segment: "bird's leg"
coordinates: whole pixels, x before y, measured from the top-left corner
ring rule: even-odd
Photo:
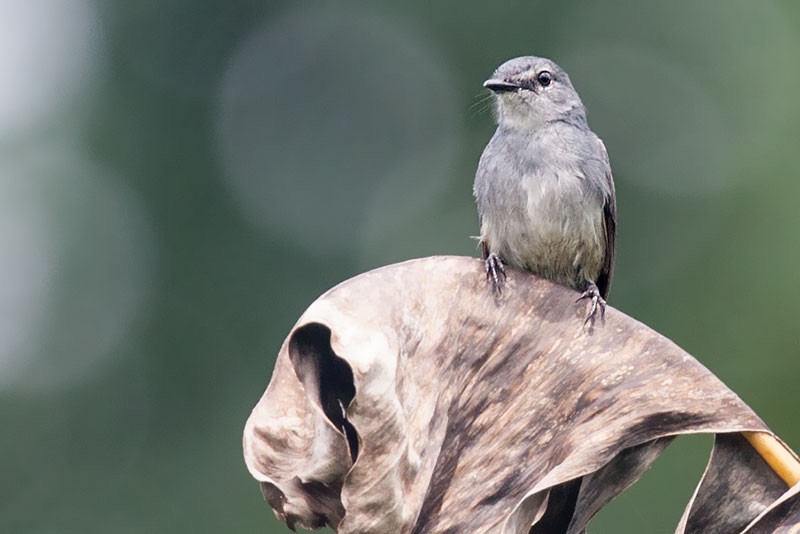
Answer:
[[[496,254],[489,252],[488,246],[485,241],[481,240],[480,244],[481,248],[481,256],[485,263],[486,278],[492,282],[493,289],[498,293],[501,293],[502,284],[506,277],[503,260]]]
[[[595,283],[591,282],[587,288],[576,301],[577,302],[586,299],[591,299],[592,304],[589,312],[584,322],[586,325],[589,321],[593,321],[599,307],[601,318],[604,318],[606,306],[606,302],[602,297]]]
[[[491,252],[485,260],[485,267],[487,279],[491,280],[494,290],[499,293],[501,293],[502,285],[506,277],[503,261],[499,256]]]

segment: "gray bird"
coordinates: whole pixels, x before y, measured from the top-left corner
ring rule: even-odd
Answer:
[[[505,276],[504,265],[527,270],[558,283],[583,292],[578,300],[591,299],[591,308],[585,321],[593,319],[598,308],[604,313],[614,262],[616,211],[615,193],[609,160],[604,144],[589,128],[585,109],[566,72],[549,59],[530,56],[512,59],[501,65],[483,86],[494,93],[497,129],[481,156],[474,184],[474,191],[480,219],[480,242],[487,275],[496,291],[500,290]]]

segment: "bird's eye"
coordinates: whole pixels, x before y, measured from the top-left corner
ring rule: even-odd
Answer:
[[[544,70],[537,74],[537,80],[542,87],[546,87],[550,85],[553,79],[552,74],[548,71]]]

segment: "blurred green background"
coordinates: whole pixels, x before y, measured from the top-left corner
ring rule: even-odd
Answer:
[[[523,53],[550,56],[566,68],[589,109],[591,126],[606,141],[615,173],[619,210],[618,263],[610,303],[668,336],[701,360],[743,397],[790,444],[800,449],[800,420],[795,409],[800,350],[798,266],[800,262],[800,3],[775,1],[648,2],[536,1],[497,3],[464,0],[371,2],[42,0],[0,1],[0,421],[0,533],[283,532],[240,459],[243,423],[265,387],[282,340],[303,309],[332,284],[379,265],[431,254],[476,255],[477,219],[470,190],[477,160],[494,127],[480,85],[500,62]],[[710,439],[696,438],[677,444],[642,482],[599,516],[591,532],[671,532],[705,464]]]

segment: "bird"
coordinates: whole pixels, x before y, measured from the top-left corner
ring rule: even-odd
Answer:
[[[522,269],[581,292],[577,302],[587,299],[592,303],[584,324],[595,318],[598,307],[603,317],[614,268],[616,220],[615,190],[608,153],[601,139],[589,128],[586,109],[566,72],[549,58],[525,56],[507,60],[482,85],[493,94],[495,116],[497,128],[480,157],[473,188],[479,216],[480,230],[479,243],[487,277],[495,291],[500,292],[505,279],[505,266]]]

